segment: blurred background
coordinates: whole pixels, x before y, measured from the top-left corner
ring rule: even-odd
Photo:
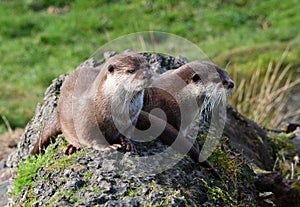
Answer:
[[[300,87],[298,83],[300,79],[300,4],[297,0],[271,0],[267,1],[253,0],[235,0],[221,1],[213,0],[171,1],[161,0],[155,1],[135,0],[119,1],[91,0],[87,1],[79,0],[0,0],[0,9],[0,134],[12,133],[16,128],[23,128],[33,115],[38,102],[42,102],[44,92],[53,79],[61,74],[71,72],[81,63],[88,58],[102,45],[109,41],[129,33],[152,30],[166,32],[181,36],[191,41],[200,47],[214,63],[221,67],[226,68],[236,83],[237,88],[230,98],[230,103],[237,107],[240,112],[263,126],[270,128],[278,128],[286,121],[299,121]]]

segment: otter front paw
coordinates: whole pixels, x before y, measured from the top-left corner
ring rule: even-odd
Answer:
[[[79,150],[81,149],[79,148],[77,148],[71,144],[67,145],[64,149],[64,154],[69,155],[73,154],[74,153]]]
[[[121,137],[121,146],[128,152],[136,152],[136,150],[133,144],[130,140],[125,137]]]

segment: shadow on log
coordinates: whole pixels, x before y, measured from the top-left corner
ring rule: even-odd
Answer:
[[[273,201],[273,203],[277,206],[300,206],[300,198],[299,193],[295,190],[297,185],[300,186],[300,185],[299,181],[298,183],[294,181],[285,179],[277,172],[273,172],[273,173],[262,174],[258,174],[258,178],[255,182],[255,185],[257,189],[261,192],[272,192],[273,194],[268,199]],[[262,206],[267,206],[266,204],[263,200],[260,202]]]
[[[265,131],[259,127],[256,123],[250,120],[242,115],[232,106],[228,105],[227,108],[227,118],[226,123],[223,134],[228,137],[232,145],[243,153],[247,159],[251,161],[261,169],[270,171],[272,169],[274,161],[273,160],[273,156],[269,151],[270,148],[272,148],[270,141],[267,136]]]

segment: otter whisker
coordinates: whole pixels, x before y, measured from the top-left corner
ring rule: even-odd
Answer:
[[[206,86],[205,91],[206,95],[200,110],[200,112],[205,120],[209,118],[211,113],[214,108],[220,105],[223,105],[227,103],[227,96],[228,94],[226,90],[220,89],[219,85],[217,84],[210,84]]]

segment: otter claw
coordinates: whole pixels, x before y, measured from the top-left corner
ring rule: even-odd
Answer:
[[[127,152],[135,152],[136,150],[132,142],[128,139],[124,137],[121,137],[121,143],[122,147],[123,147],[125,148]]]
[[[73,154],[74,153],[80,149],[78,148],[77,148],[71,144],[67,145],[64,149],[64,154],[69,155]]]

